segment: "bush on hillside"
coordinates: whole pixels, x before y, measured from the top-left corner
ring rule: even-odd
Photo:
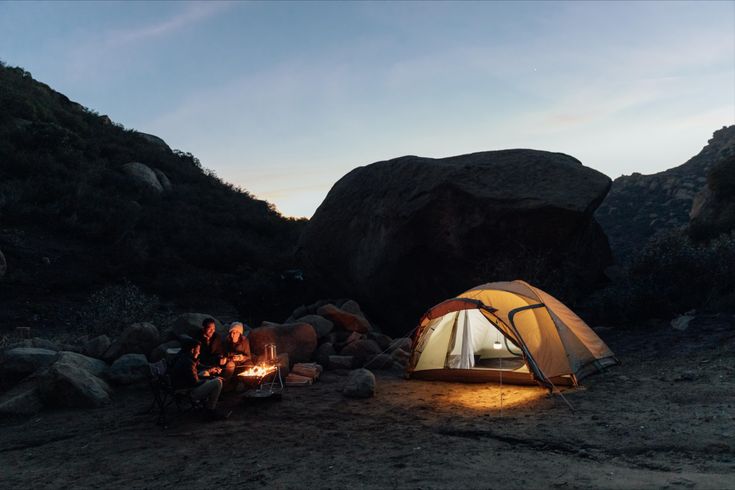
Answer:
[[[588,302],[596,322],[625,323],[635,323],[652,318],[668,319],[692,309],[708,311],[735,311],[735,232],[722,235],[708,242],[695,242],[682,230],[676,230],[653,238],[631,260],[617,280],[606,288],[594,294]]]

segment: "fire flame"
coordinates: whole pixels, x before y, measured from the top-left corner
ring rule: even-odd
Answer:
[[[247,377],[253,377],[257,378],[265,376],[276,371],[278,367],[273,365],[269,366],[257,365],[253,366],[238,374],[238,376]]]

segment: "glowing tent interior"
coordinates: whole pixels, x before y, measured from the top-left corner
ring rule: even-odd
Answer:
[[[498,381],[517,384],[540,384],[550,388],[561,385],[576,385],[580,379],[605,367],[619,363],[612,352],[593,330],[571,310],[554,297],[523,281],[517,280],[510,282],[498,282],[481,285],[431,308],[421,319],[415,335],[407,372],[411,378],[474,382]]]

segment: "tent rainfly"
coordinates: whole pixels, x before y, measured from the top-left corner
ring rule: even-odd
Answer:
[[[510,282],[497,282],[481,285],[431,308],[421,319],[415,335],[406,375],[412,378],[471,382],[499,381],[515,384],[540,384],[550,389],[558,385],[576,386],[583,377],[618,362],[613,353],[591,328],[572,311],[553,296],[523,281],[517,280]]]

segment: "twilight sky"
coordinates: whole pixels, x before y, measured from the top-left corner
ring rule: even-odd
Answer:
[[[172,147],[191,152],[223,178],[272,203],[285,215],[310,217],[335,182],[354,167],[408,154],[436,157],[507,148],[530,148],[567,153],[613,178],[636,171],[648,174],[679,165],[698,152],[717,128],[735,123],[735,1],[697,2],[475,2],[469,3],[251,2],[71,2],[0,2],[0,59],[13,66],[21,66],[58,91],[128,127],[158,135]]]

